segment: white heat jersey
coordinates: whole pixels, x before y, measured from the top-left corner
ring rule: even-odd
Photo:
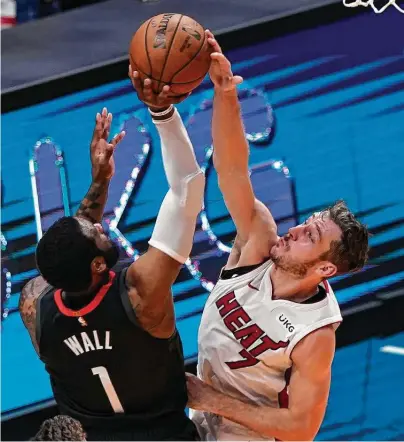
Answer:
[[[280,299],[273,300],[270,274],[273,263],[269,260],[257,268],[245,274],[228,279],[220,279],[209,296],[201,320],[198,339],[198,376],[203,380],[225,394],[251,403],[274,407],[288,407],[287,389],[292,363],[290,356],[295,345],[308,334],[321,327],[331,324],[338,326],[342,319],[338,304],[331,288],[326,281],[322,286],[327,294],[325,298],[313,304],[302,304]],[[191,410],[191,418],[197,426],[203,440],[267,440],[269,439],[227,419],[210,413]]]

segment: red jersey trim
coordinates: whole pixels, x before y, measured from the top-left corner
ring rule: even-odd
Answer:
[[[285,386],[284,388],[278,395],[279,408],[288,408],[289,404],[289,399],[288,388],[290,381],[292,371],[292,367],[290,367],[285,371],[284,375],[285,381]],[[280,439],[275,438],[276,441],[280,441]]]
[[[101,288],[92,301],[87,305],[79,310],[73,310],[66,307],[63,302],[62,297],[62,290],[60,289],[56,290],[54,297],[56,305],[61,313],[66,316],[73,317],[79,317],[88,314],[97,308],[105,296],[107,292],[111,286],[113,282],[115,277],[115,273],[113,271],[109,271],[109,282],[101,287]]]

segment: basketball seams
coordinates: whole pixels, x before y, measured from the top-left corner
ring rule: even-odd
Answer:
[[[203,32],[203,39],[201,44],[197,51],[189,61],[188,59],[188,62],[176,72],[173,74],[171,78],[169,83],[173,83],[174,77],[177,75],[184,69],[199,55],[201,51],[204,46],[206,37],[205,32]],[[191,82],[195,81],[201,78],[202,77],[200,77],[196,79],[189,82]],[[183,84],[181,83],[174,83],[177,84]],[[204,77],[206,74],[203,75],[203,76]]]
[[[206,74],[203,75],[195,79],[185,82],[179,82],[167,83],[165,84],[172,85],[170,84],[177,85],[184,85],[189,84],[204,78]],[[137,67],[136,70],[145,76],[145,77],[157,82],[159,81],[159,80],[153,77],[147,75],[147,73],[146,73]],[[130,57],[133,62],[133,59],[131,55],[130,56]],[[184,94],[182,95],[187,95],[185,94]]]
[[[191,18],[181,14],[169,13],[150,18],[138,31],[140,35],[136,39],[136,33],[132,39],[129,52],[131,62],[134,68],[138,70],[143,82],[146,77],[153,81],[151,86],[153,93],[159,95],[164,85],[172,86],[172,96],[186,96],[202,82],[208,72],[210,63],[210,52],[207,43],[207,37],[202,26]],[[137,66],[135,60],[139,60],[141,67]],[[170,20],[172,25],[167,28]],[[199,40],[199,47],[195,46]],[[152,19],[158,19],[155,23]],[[159,37],[157,41],[157,31]],[[158,30],[155,29],[158,24]]]
[[[160,78],[158,81],[157,89],[158,93],[159,93],[161,81],[163,76],[166,65],[168,60],[169,54],[173,45],[174,40],[180,24],[182,19],[185,16],[181,14],[181,15],[178,21],[175,29],[170,43],[164,60],[163,66],[161,71]]]
[[[148,49],[148,37],[147,39],[148,34],[148,30],[151,23],[152,19],[149,19],[144,35],[145,35],[145,50],[147,57],[149,65],[150,71],[150,76],[151,78],[153,73],[152,69],[152,65],[150,55]]]

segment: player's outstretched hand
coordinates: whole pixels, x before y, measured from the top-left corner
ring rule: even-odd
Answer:
[[[95,122],[95,126],[92,139],[90,145],[90,156],[92,167],[92,176],[93,182],[98,182],[110,179],[113,175],[115,171],[115,166],[113,156],[116,147],[125,136],[125,132],[123,131],[114,136],[112,140],[108,142],[113,115],[104,107],[101,114],[97,112]]]
[[[243,80],[242,76],[233,75],[230,62],[224,55],[220,46],[212,33],[206,29],[205,33],[209,43],[214,51],[211,55],[212,62],[210,67],[209,74],[215,88],[215,91],[222,92],[228,92],[236,89],[237,85],[241,84]]]
[[[211,411],[216,398],[220,393],[212,387],[194,375],[186,372],[186,378],[188,394],[188,401],[187,406],[195,410],[207,411]]]
[[[190,93],[178,96],[170,95],[170,86],[165,85],[159,95],[155,93],[152,88],[152,83],[151,79],[147,78],[142,82],[138,71],[133,71],[131,65],[129,65],[129,70],[128,75],[138,96],[138,98],[146,104],[151,110],[160,111],[169,107],[170,105],[179,103],[185,100],[190,94]]]

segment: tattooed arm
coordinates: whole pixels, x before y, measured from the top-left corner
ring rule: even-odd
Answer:
[[[107,112],[105,107],[100,115],[99,112],[96,117],[96,123],[90,147],[90,156],[92,167],[92,182],[86,195],[82,201],[75,216],[85,217],[93,223],[99,223],[101,222],[107,198],[110,181],[115,171],[115,167],[113,155],[116,146],[123,138],[125,133],[121,132],[112,139],[110,143],[107,141],[109,136],[112,119],[112,114]]]
[[[108,190],[110,182],[109,178],[108,180],[99,181],[99,182],[93,180],[87,193],[81,203],[75,215],[86,218],[93,223],[99,223],[101,222],[108,194]]]
[[[125,133],[121,132],[112,139],[110,143],[107,141],[109,136],[112,114],[108,114],[107,109],[103,108],[102,114],[96,114],[96,123],[90,147],[90,156],[92,167],[92,183],[89,190],[81,203],[76,215],[87,218],[94,223],[101,221],[107,197],[109,184],[110,180],[114,173],[115,169],[113,154],[116,146],[123,138]],[[50,285],[40,276],[29,281],[22,290],[19,301],[19,310],[22,320],[30,335],[34,348],[39,356],[39,349],[36,337],[36,316],[37,312],[36,307],[37,301],[41,293]]]
[[[36,305],[40,294],[50,285],[40,276],[31,280],[23,287],[19,301],[19,311],[22,320],[29,333],[33,345],[38,355],[39,355],[39,350],[36,338]]]

